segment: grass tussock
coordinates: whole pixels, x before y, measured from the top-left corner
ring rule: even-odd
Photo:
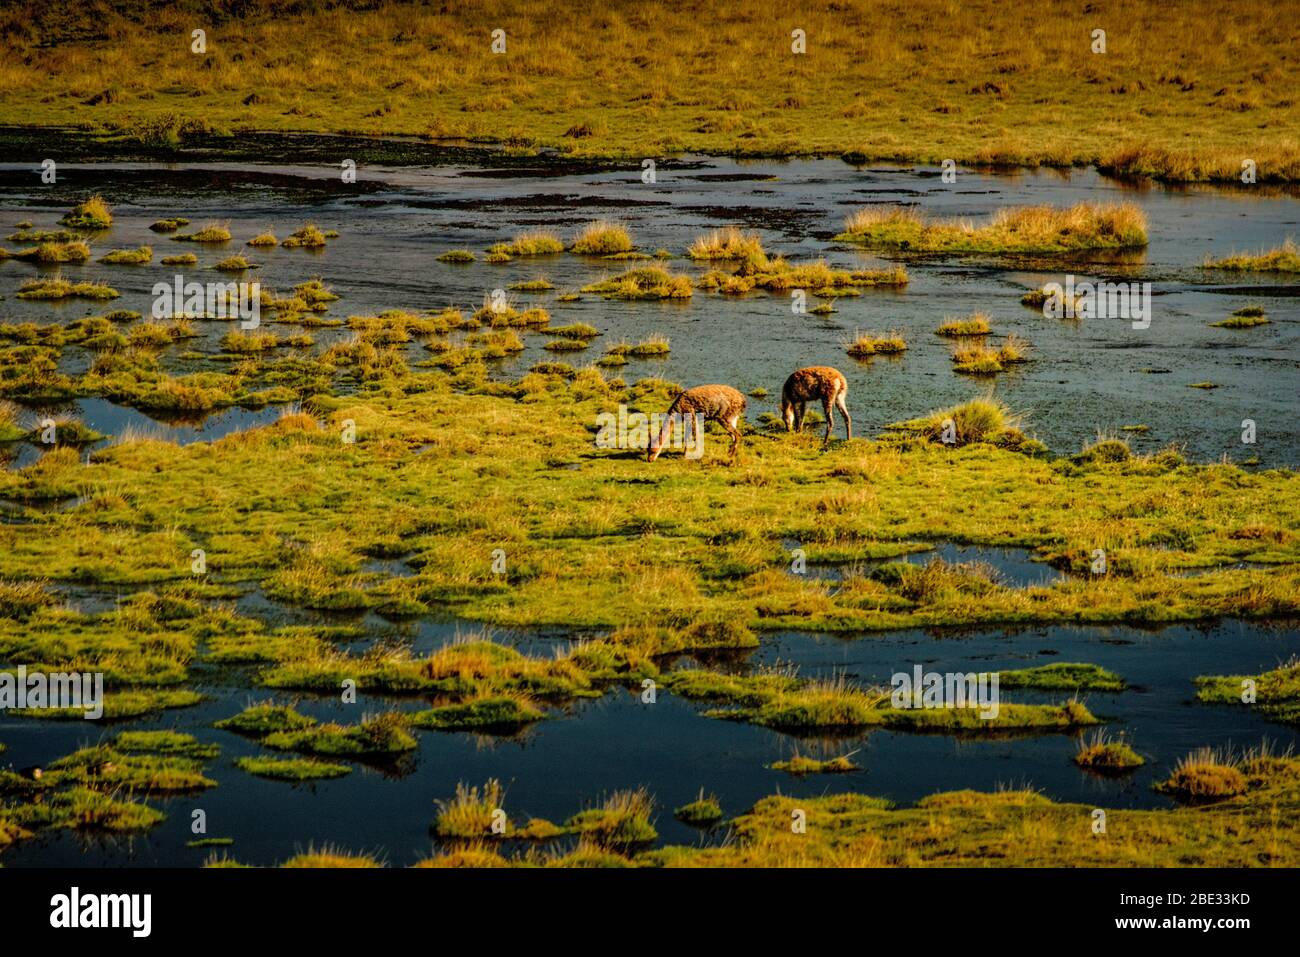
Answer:
[[[845,349],[851,357],[861,359],[871,358],[877,355],[899,355],[909,347],[900,332],[892,332],[881,335],[870,333],[858,333],[854,339],[845,344]]]
[[[569,251],[578,254],[603,256],[631,252],[635,248],[630,234],[625,227],[616,223],[602,220],[589,224],[580,231],[570,244]]]
[[[111,251],[101,258],[99,262],[105,264],[138,265],[146,264],[152,261],[153,251],[150,246],[141,246],[134,250],[124,249]]]
[[[1278,247],[1253,253],[1245,253],[1235,252],[1219,259],[1207,258],[1203,264],[1204,268],[1240,272],[1269,272],[1300,273],[1300,249],[1293,239],[1289,238]]]
[[[1140,207],[1133,203],[1095,204],[1083,202],[1064,209],[1048,206],[1014,207],[998,210],[986,224],[978,225],[962,220],[933,220],[913,208],[868,206],[849,216],[838,239],[874,247],[930,253],[1057,253],[1096,249],[1120,249],[1147,245],[1147,220]]]
[[[106,229],[112,225],[113,220],[110,207],[101,196],[96,195],[79,204],[61,218],[60,223],[71,228],[97,230]]]

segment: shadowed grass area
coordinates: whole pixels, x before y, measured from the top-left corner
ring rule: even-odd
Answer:
[[[846,218],[844,231],[835,239],[873,247],[929,253],[1056,253],[1095,249],[1118,249],[1140,247],[1147,245],[1147,224],[1145,214],[1135,203],[1100,204],[1083,203],[1064,209],[1047,206],[1011,207],[998,210],[987,224],[977,226],[965,220],[933,220],[918,210],[900,207],[867,206]]]

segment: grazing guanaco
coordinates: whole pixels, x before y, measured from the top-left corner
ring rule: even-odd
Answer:
[[[826,433],[823,445],[829,443],[833,430],[833,408],[838,407],[844,417],[846,429],[846,439],[851,439],[852,423],[846,406],[847,384],[845,377],[833,367],[815,366],[800,369],[790,375],[783,386],[781,402],[781,412],[787,431],[801,432],[807,402],[820,399],[826,416]]]
[[[694,427],[695,419],[686,417],[698,415],[705,421],[714,420],[731,435],[730,454],[734,457],[737,453],[740,440],[740,433],[737,426],[747,404],[745,396],[737,390],[727,385],[712,384],[699,386],[681,392],[674,399],[667,412],[668,416],[659,435],[652,438],[647,454],[647,462],[656,461],[670,436],[675,418],[681,419],[684,427]]]

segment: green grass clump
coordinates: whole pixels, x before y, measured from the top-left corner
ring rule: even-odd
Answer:
[[[63,216],[60,221],[63,225],[79,229],[105,229],[111,226],[113,220],[110,207],[100,196],[96,195],[79,204]]]
[[[565,822],[565,827],[581,835],[602,849],[615,852],[626,852],[651,843],[659,837],[652,823],[654,804],[648,792],[643,788],[612,793],[601,806],[578,813]]]
[[[64,243],[80,241],[77,233],[70,230],[41,230],[23,229],[7,236],[8,241],[18,243]]]
[[[1256,707],[1270,719],[1290,724],[1300,724],[1300,657],[1294,657],[1272,670],[1255,675],[1203,676],[1195,678],[1198,700],[1205,703],[1239,705],[1245,704]],[[1249,697],[1252,692],[1255,701],[1242,700]]]
[[[201,774],[201,762],[188,757],[166,754],[120,752],[106,745],[83,749],[49,763],[41,782],[43,786],[55,786],[69,782],[110,793],[116,792],[171,793],[196,791],[216,786],[216,782]]]
[[[665,336],[654,334],[636,343],[627,346],[625,350],[626,355],[638,358],[656,358],[665,356],[670,353],[670,340]]]
[[[307,223],[284,240],[281,245],[287,248],[324,248],[328,242],[326,236],[318,227],[311,223]]]
[[[238,331],[232,331],[223,336],[221,340],[221,348],[228,352],[239,354],[254,354],[277,348],[281,343],[278,337],[273,333],[246,333]]]
[[[1207,269],[1216,269],[1232,271],[1269,272],[1284,272],[1291,273],[1300,272],[1300,249],[1293,239],[1288,238],[1283,244],[1270,250],[1263,250],[1255,254],[1243,253],[1234,253],[1226,257],[1218,259],[1207,258],[1203,265]]]
[[[503,810],[504,789],[497,779],[489,779],[480,794],[478,786],[470,787],[461,782],[457,784],[455,795],[450,801],[435,800],[438,809],[432,829],[437,836],[443,838],[475,839],[491,837],[495,811]]]
[[[724,815],[720,804],[714,795],[706,795],[701,791],[697,799],[674,810],[674,816],[679,820],[689,825],[699,827],[710,827],[721,821]]]
[[[287,860],[280,866],[285,869],[369,869],[382,867],[381,863],[370,855],[353,853],[327,846],[319,850],[310,849]]]
[[[558,327],[550,327],[543,330],[546,334],[563,338],[578,339],[591,339],[600,335],[599,331],[594,326],[584,323],[575,323]]]
[[[189,225],[189,220],[182,217],[175,217],[154,222],[149,228],[153,231],[163,233],[174,232],[184,226]]]
[[[273,247],[278,244],[278,238],[271,232],[267,231],[259,234],[247,241],[246,245],[256,248]]]
[[[411,716],[411,723],[418,728],[449,731],[462,730],[513,731],[545,717],[544,713],[525,697],[517,694],[509,695],[486,695],[455,704],[445,705],[419,712]]]
[[[1076,663],[1054,663],[1049,665],[1013,670],[1001,670],[999,679],[1001,688],[1026,688],[1069,691],[1091,690],[1116,692],[1125,690],[1126,684],[1121,677],[1096,665]]]
[[[539,230],[521,233],[508,243],[498,243],[489,248],[488,253],[522,257],[529,256],[562,253],[565,247],[561,239],[551,231]]]
[[[849,355],[855,358],[868,358],[878,355],[897,355],[907,350],[907,344],[900,333],[893,332],[878,336],[870,333],[860,333],[844,346]]]
[[[842,755],[824,761],[795,753],[790,759],[776,762],[768,766],[772,769],[798,776],[827,773],[847,773],[860,769],[851,759],[851,755]]]
[[[954,349],[952,357],[955,372],[974,375],[992,375],[1003,371],[1009,366],[1027,361],[1027,342],[1012,333],[997,349],[982,345],[967,346]]]
[[[1170,795],[1179,800],[1191,803],[1204,803],[1223,800],[1244,794],[1249,789],[1246,776],[1232,757],[1209,748],[1203,748],[1182,758],[1169,778],[1155,786],[1156,790]]]
[[[104,264],[142,265],[152,261],[153,252],[151,246],[141,246],[134,250],[123,249],[110,251],[98,261]]]
[[[1079,750],[1072,759],[1080,767],[1102,773],[1124,772],[1142,766],[1146,761],[1125,742],[1118,740],[1109,740],[1104,731],[1098,731],[1086,741],[1081,741]]]
[[[291,707],[276,705],[267,702],[251,705],[239,714],[215,723],[214,727],[252,736],[260,736],[276,732],[296,731],[312,727],[316,722],[312,718],[300,714]]]
[[[177,265],[184,266],[197,264],[198,260],[197,256],[193,253],[185,253],[176,255],[163,257],[161,261],[163,265]]]
[[[220,751],[219,746],[200,743],[193,735],[167,730],[119,732],[113,739],[113,746],[116,750],[127,753],[142,752],[165,755],[175,755],[196,759],[208,760],[217,756]]]
[[[630,234],[621,225],[607,221],[598,221],[589,224],[578,234],[569,246],[569,251],[577,254],[592,255],[607,255],[633,251],[634,246]]]
[[[1021,420],[1002,403],[991,399],[975,399],[961,405],[931,413],[925,417],[886,425],[889,430],[921,436],[933,442],[944,442],[946,436],[954,440],[950,444],[959,446],[975,443],[987,443],[1017,451],[1036,452],[1044,448],[1040,444],[1026,438],[1021,430]]]
[[[1229,318],[1212,323],[1213,327],[1237,329],[1253,328],[1253,327],[1270,323],[1263,308],[1259,306],[1247,306],[1234,311]]]
[[[473,263],[476,259],[475,253],[469,250],[455,249],[443,253],[436,257],[438,261],[446,263],[456,264]]]
[[[627,300],[673,300],[691,298],[693,291],[692,282],[689,276],[673,274],[661,266],[648,266],[629,269],[624,273],[582,287],[581,292],[601,294],[604,298]]]
[[[547,351],[556,352],[580,351],[589,347],[591,340],[575,338],[561,337],[548,342],[544,347]]]
[[[1006,730],[1064,730],[1096,724],[1098,720],[1078,701],[1068,701],[1061,705],[1030,705],[1001,703],[996,718],[983,718],[978,707],[948,708],[892,708],[890,690],[859,688],[840,680],[805,681],[781,674],[762,674],[746,677],[678,672],[661,678],[667,688],[686,697],[719,702],[728,706],[708,712],[709,717],[743,721],[780,730],[848,729],[882,726],[899,730],[963,732]]]
[[[687,254],[689,258],[699,261],[739,261],[752,263],[756,266],[764,265],[769,261],[758,234],[751,233],[747,234],[734,227],[726,227],[698,237],[691,245]]]
[[[363,718],[358,725],[343,725],[335,723],[315,724],[305,729],[276,731],[261,739],[268,748],[331,756],[361,756],[372,757],[393,755],[416,749],[418,743],[408,730],[409,723],[405,716],[397,712],[388,712]]]
[[[267,756],[238,757],[234,763],[240,769],[259,777],[296,782],[337,778],[348,774],[352,771],[348,765],[321,761],[313,759],[289,758],[279,758]]]
[[[221,260],[213,266],[214,269],[227,272],[240,272],[256,267],[241,255],[234,255]]]
[[[981,313],[975,313],[965,319],[947,320],[938,327],[936,331],[938,335],[949,337],[970,337],[987,335],[991,330],[988,315]]]
[[[107,436],[76,420],[70,419],[60,419],[55,421],[54,428],[55,443],[59,445],[76,446],[91,444],[101,441]],[[43,426],[38,425],[27,434],[27,441],[35,443],[43,443],[45,430]]]
[[[140,802],[121,800],[102,791],[86,787],[72,787],[43,795],[40,803],[20,804],[6,810],[7,817],[21,827],[33,830],[56,830],[61,829],[123,833],[145,831],[165,819],[163,812]]]
[[[933,253],[1054,253],[1080,250],[1142,247],[1147,245],[1147,221],[1142,209],[1134,203],[1096,204],[1083,202],[1063,210],[1051,206],[1011,207],[999,210],[989,222],[979,227],[962,220],[931,220],[917,210],[898,207],[868,206],[851,215],[845,222],[845,230],[835,239],[874,247]]]
[[[530,292],[539,292],[554,289],[554,284],[543,278],[540,278],[532,280],[522,281],[510,284],[508,288],[513,291]]]
[[[90,248],[85,242],[74,241],[63,243],[42,243],[35,247],[12,254],[12,258],[44,264],[81,263],[88,261],[90,254]]]
[[[27,435],[29,430],[22,428],[19,423],[22,410],[16,404],[0,399],[0,442],[12,442],[24,439]]]
[[[176,241],[190,242],[204,244],[215,244],[227,242],[231,239],[231,231],[224,225],[212,223],[194,232],[185,234],[179,234],[172,237]]]

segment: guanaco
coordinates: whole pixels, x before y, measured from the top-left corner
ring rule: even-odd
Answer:
[[[693,387],[678,394],[667,411],[668,417],[659,435],[651,441],[647,454],[647,462],[656,461],[670,437],[675,417],[683,420],[683,427],[695,427],[695,415],[701,416],[704,421],[715,421],[731,435],[730,455],[734,458],[737,453],[740,440],[738,422],[747,405],[745,396],[737,390],[729,386],[716,384]]]
[[[844,417],[846,429],[846,439],[852,439],[852,422],[846,406],[847,384],[845,377],[833,367],[816,366],[799,369],[788,377],[782,389],[781,412],[787,431],[801,432],[807,402],[820,399],[826,416],[826,433],[823,444],[829,444],[833,429],[833,408],[838,408]]]

